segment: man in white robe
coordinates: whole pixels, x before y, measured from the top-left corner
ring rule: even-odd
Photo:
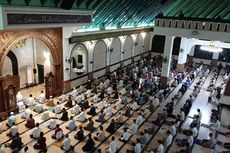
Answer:
[[[36,139],[40,137],[41,129],[39,126],[39,123],[36,123],[36,125],[31,134],[30,137]]]
[[[69,139],[69,135],[67,134],[64,139],[63,144],[62,142],[61,149],[62,149],[66,152],[70,150],[71,146],[71,140]]]
[[[49,122],[48,128],[53,129],[55,129],[56,128],[57,122],[55,118],[51,118],[51,120]]]
[[[43,111],[43,107],[42,104],[38,103],[37,102],[34,108],[34,111],[38,113],[41,113]]]
[[[83,110],[76,118],[77,121],[82,122],[86,121],[86,119],[85,112]]]
[[[80,111],[80,107],[77,103],[71,111],[72,114],[76,114],[76,115],[80,113],[81,109]]]
[[[44,94],[42,90],[41,93],[38,98],[39,103],[44,103],[46,98],[45,96],[45,92]]]
[[[54,108],[54,113],[56,114],[60,114],[62,112],[62,108],[59,102],[57,102],[57,104]]]
[[[22,114],[21,118],[26,119],[28,119],[30,115],[32,112],[30,108],[27,108],[23,114]]]
[[[10,127],[14,124],[16,124],[16,117],[12,111],[10,114],[10,118],[9,116],[7,126]]]

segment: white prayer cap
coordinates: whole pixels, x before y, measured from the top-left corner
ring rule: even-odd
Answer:
[[[10,112],[10,115],[14,115],[14,112]]]
[[[49,97],[52,98],[52,96]]]

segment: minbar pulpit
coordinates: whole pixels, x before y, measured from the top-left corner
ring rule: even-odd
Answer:
[[[55,91],[55,84],[54,76],[51,71],[50,73],[49,73],[47,73],[47,75],[45,77],[45,83],[46,95],[46,99],[49,99],[51,95],[52,96],[54,97],[55,95],[56,97],[55,93],[54,89]]]
[[[20,84],[20,80],[19,76],[13,75],[6,75],[8,76],[0,77],[0,103],[1,107],[0,108],[0,112],[1,116],[5,116],[6,115],[10,112],[13,111],[13,112],[18,110],[17,105],[16,99],[16,95],[19,90]]]

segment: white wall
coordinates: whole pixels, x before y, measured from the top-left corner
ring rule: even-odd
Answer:
[[[82,42],[80,43],[84,44],[88,52],[88,72],[91,72],[107,66],[112,65],[126,59],[130,58],[135,55],[134,54],[134,46],[135,48],[136,50],[136,56],[144,51],[149,51],[150,49],[150,42],[151,42],[149,33],[145,33],[144,35],[145,37],[141,34],[129,36],[120,36],[116,38],[107,38],[102,40],[98,40]],[[69,50],[63,53],[64,76],[64,81],[71,79],[73,79],[77,77],[72,75],[70,79],[70,72],[65,68],[70,68],[70,66],[66,61],[65,63],[65,59],[70,59],[71,53],[74,48],[74,47],[78,44],[75,43],[66,45],[65,50]],[[105,74],[105,69],[100,71],[99,71],[94,74],[94,78],[97,77],[101,76]],[[118,67],[120,66],[120,64],[116,64],[116,65],[110,67],[110,70],[113,71]],[[127,65],[131,63],[131,60],[126,60],[123,65]],[[135,47],[134,45],[133,40],[135,40],[139,43]],[[139,56],[134,59],[136,60],[141,58]],[[109,50],[113,48],[113,51]],[[121,53],[124,51],[124,54]],[[93,61],[93,64],[90,62]],[[142,47],[144,44],[144,48]]]

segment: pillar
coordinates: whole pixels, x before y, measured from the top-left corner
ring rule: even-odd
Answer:
[[[188,52],[189,52],[187,47],[188,45],[188,40],[190,39],[185,38],[181,38],[181,41],[179,53],[177,67],[177,72],[182,72],[186,71],[184,69],[184,64],[185,64],[187,60],[187,56]]]
[[[173,44],[174,37],[172,36],[166,36],[164,50],[163,59],[162,68],[160,80],[163,86],[166,86],[167,85],[169,80],[169,76],[171,61],[172,52]]]
[[[230,89],[229,91],[230,87],[230,79],[229,79],[226,85],[225,90],[223,95],[226,96],[230,97]]]

